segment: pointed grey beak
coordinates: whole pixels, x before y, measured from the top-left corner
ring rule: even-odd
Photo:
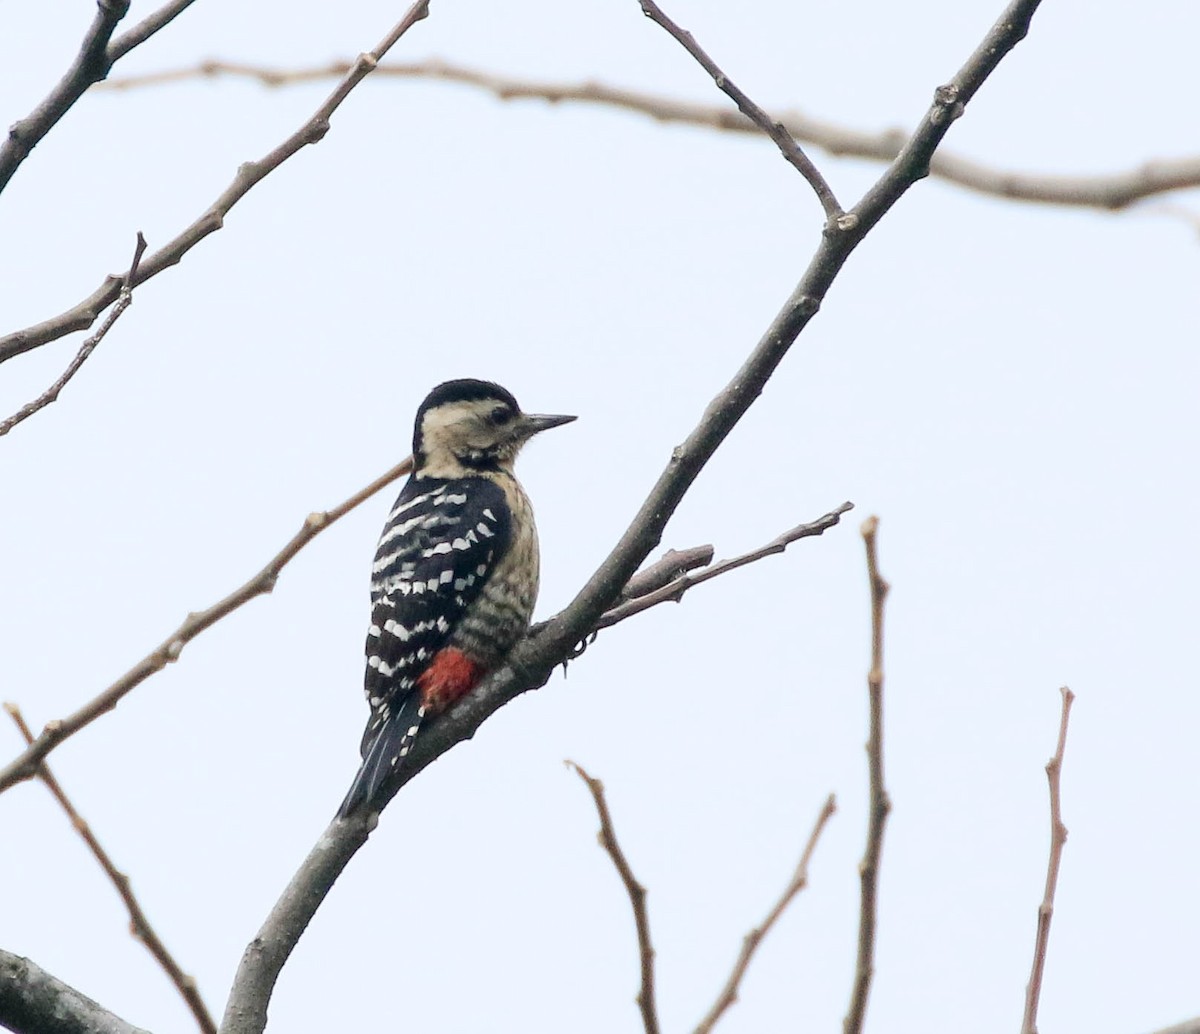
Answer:
[[[575,415],[552,415],[522,414],[521,418],[522,432],[526,438],[542,431],[566,424],[577,419]]]

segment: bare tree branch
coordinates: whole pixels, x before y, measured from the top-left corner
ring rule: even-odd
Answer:
[[[659,1023],[656,1009],[654,983],[654,966],[655,952],[651,942],[645,888],[636,878],[618,842],[607,805],[603,783],[592,777],[578,764],[569,760],[564,763],[572,768],[586,784],[593,798],[601,826],[597,840],[609,855],[624,885],[630,900],[636,926],[640,960],[641,984],[636,1000],[641,1013],[645,1034],[659,1034]]]
[[[133,892],[128,876],[117,868],[86,822],[75,808],[47,766],[43,764],[38,771],[38,775],[65,812],[72,825],[87,845],[124,902],[130,917],[130,931],[150,952],[166,973],[188,1006],[203,1034],[216,1034],[216,1027],[199,992],[194,978],[184,972],[153,929]],[[13,720],[27,743],[32,743],[34,738],[18,707],[6,702],[4,708]]]
[[[1153,160],[1124,171],[1097,175],[1055,175],[999,169],[940,149],[930,160],[930,174],[968,190],[1011,200],[1118,211],[1151,196],[1200,186],[1200,156]],[[525,99],[592,104],[638,112],[661,122],[685,124],[738,133],[760,134],[762,128],[744,115],[725,106],[694,103],[593,82],[559,83],[518,79],[434,60],[420,62],[381,64],[375,74],[380,77],[434,79],[482,88],[504,101]],[[907,137],[905,130],[863,131],[839,125],[792,110],[767,114],[770,121],[780,123],[795,140],[821,148],[831,155],[884,162],[894,161]],[[194,66],[105,81],[98,89],[129,89],[201,78],[236,77],[253,79],[268,87],[282,87],[345,75],[351,64],[344,61],[297,69],[282,69],[211,60]]]
[[[178,659],[185,645],[206,629],[253,598],[272,592],[279,575],[285,565],[318,534],[374,494],[412,469],[412,460],[411,456],[332,510],[310,514],[296,534],[258,573],[223,599],[202,611],[190,613],[173,634],[113,684],[67,718],[51,721],[25,751],[0,771],[0,793],[37,774],[38,767],[51,750],[99,717],[115,708],[121,699],[144,680]]]
[[[110,43],[107,50],[107,56],[110,66],[132,50],[146,41],[172,21],[192,4],[195,0],[171,0]]]
[[[79,53],[59,82],[28,116],[12,125],[0,149],[0,191],[4,190],[19,166],[34,148],[92,84],[103,79],[111,66],[107,51],[110,38],[118,23],[128,11],[131,0],[97,0],[97,12],[83,40]]]
[[[804,327],[820,307],[820,301],[856,245],[913,183],[927,173],[929,159],[951,124],[1005,55],[1024,37],[1039,0],[1013,0],[954,79],[936,91],[933,104],[892,165],[852,211],[823,230],[813,259],[778,315],[726,388],[710,403],[696,428],[676,450],[617,545],[564,611],[532,631],[482,684],[422,730],[395,783],[386,789],[393,795],[454,745],[468,739],[491,714],[523,693],[541,686],[591,630],[662,537],[665,526],[696,477],[755,399]],[[267,1005],[281,969],[338,875],[370,835],[378,815],[365,811],[330,823],[245,951],[234,980],[221,1029],[222,1034],[259,1034],[265,1025]]]
[[[744,939],[742,947],[729,978],[709,1012],[695,1029],[695,1034],[709,1034],[727,1009],[737,1001],[741,981],[758,947],[798,893],[808,885],[808,866],[824,827],[836,811],[836,801],[834,795],[830,794],[823,805],[808,839],[793,877],[761,925],[751,930]]]
[[[877,915],[877,882],[884,829],[891,805],[884,783],[883,770],[883,742],[882,699],[883,677],[883,626],[884,604],[890,586],[879,574],[876,546],[878,519],[870,516],[861,528],[866,550],[870,590],[872,635],[871,664],[868,680],[870,718],[867,751],[868,756],[870,805],[866,848],[860,866],[861,898],[856,966],[849,1010],[844,1021],[844,1034],[861,1034],[874,971],[874,950]]]
[[[697,573],[685,572],[674,580],[656,589],[646,589],[639,593],[622,593],[633,597],[605,612],[596,625],[596,630],[610,627],[638,613],[664,602],[679,602],[688,589],[740,567],[772,555],[783,553],[790,544],[802,538],[818,536],[839,523],[841,515],[853,508],[852,502],[846,502],[814,521],[799,525],[777,537],[765,546],[730,559],[721,561]],[[639,574],[635,580],[643,576]]]
[[[1061,816],[1061,773],[1071,705],[1074,699],[1074,693],[1066,686],[1059,689],[1062,697],[1060,724],[1055,754],[1046,765],[1050,800],[1051,837],[1048,866],[1043,899],[1039,909],[1034,953],[1022,1024],[1022,1034],[1037,1034],[1037,1016],[1060,864],[1068,833]]]
[[[827,182],[782,123],[773,119],[731,81],[694,39],[693,35],[679,26],[663,12],[653,0],[639,0],[643,13],[661,27],[687,50],[713,79],[718,88],[734,101],[740,111],[774,141],[785,158],[801,174],[814,190],[823,208],[827,220],[834,220],[842,215],[843,211]]]
[[[299,129],[258,161],[243,163],[232,181],[207,210],[173,239],[148,257],[141,265],[134,287],[181,261],[184,255],[206,237],[222,228],[224,218],[237,202],[260,181],[307,145],[318,143],[330,129],[330,119],[349,94],[377,65],[382,56],[417,22],[427,17],[430,0],[417,0],[372,51],[358,57],[329,97]],[[64,312],[48,320],[0,338],[0,363],[72,332],[90,327],[100,313],[118,297],[123,278],[109,275],[91,295]]]
[[[1200,1016],[1179,1024],[1153,1032],[1153,1034],[1200,1034]]]
[[[17,1034],[112,1034],[150,1034],[144,1030],[127,1023],[75,989],[55,978],[27,959],[0,949],[0,1026]]]
[[[70,381],[132,301],[132,287],[142,257],[147,246],[144,236],[139,230],[133,259],[129,271],[124,277],[117,302],[113,307],[97,332],[86,339],[77,354],[60,377],[40,396],[0,423],[0,436],[7,434],[12,428],[56,400],[64,387]]]

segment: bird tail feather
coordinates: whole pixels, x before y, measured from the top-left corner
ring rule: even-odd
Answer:
[[[425,715],[425,706],[418,706],[414,709],[406,702],[386,719],[376,735],[364,747],[362,763],[347,795],[339,808],[338,817],[345,818],[364,807],[379,811],[388,800],[381,792],[399,769],[412,746]]]

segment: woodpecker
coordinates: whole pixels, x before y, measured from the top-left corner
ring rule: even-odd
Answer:
[[[424,720],[455,703],[501,662],[529,625],[539,588],[539,550],[532,508],[512,469],[518,452],[534,434],[576,420],[574,416],[525,414],[509,391],[491,382],[463,378],[434,387],[416,412],[413,442],[414,469],[388,516],[376,551],[371,580],[371,621],[366,643],[365,691],[371,714],[361,743],[362,765],[338,813],[342,818],[365,807],[377,811],[387,801],[381,792],[408,755]]]

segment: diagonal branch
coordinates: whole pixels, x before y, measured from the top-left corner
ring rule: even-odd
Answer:
[[[1061,775],[1070,710],[1075,694],[1065,686],[1060,689],[1062,700],[1060,724],[1055,754],[1046,766],[1050,799],[1051,841],[1043,900],[1039,907],[1035,947],[1022,1024],[1022,1034],[1037,1034],[1036,1023],[1059,870],[1068,832],[1061,818]]]
[[[273,591],[279,575],[286,564],[319,533],[383,488],[411,470],[413,460],[409,457],[334,509],[310,514],[299,530],[277,554],[254,576],[223,599],[202,611],[190,613],[174,633],[112,685],[72,714],[62,719],[50,722],[25,751],[0,771],[0,793],[37,774],[39,764],[57,746],[99,717],[115,708],[122,698],[143,681],[178,659],[185,645],[202,632],[250,600]]]
[[[870,592],[872,638],[870,670],[868,676],[869,704],[869,736],[867,745],[870,801],[866,849],[859,867],[861,890],[856,966],[849,1010],[844,1021],[844,1034],[861,1034],[874,972],[874,953],[877,916],[877,886],[883,835],[891,803],[884,784],[882,702],[883,676],[883,627],[884,605],[890,586],[879,574],[876,545],[878,518],[870,517],[861,527],[866,550]]]
[[[107,56],[110,66],[150,38],[172,21],[192,4],[195,0],[171,0],[139,23],[112,41],[107,48]]]
[[[807,886],[809,862],[825,826],[836,811],[836,801],[834,795],[830,794],[821,809],[802,854],[793,877],[761,925],[751,930],[744,939],[742,947],[729,978],[709,1012],[695,1029],[694,1034],[709,1034],[727,1009],[736,1002],[741,981],[758,947],[798,893]]]
[[[654,985],[654,962],[655,954],[650,937],[645,888],[636,878],[616,838],[602,782],[590,776],[583,768],[573,761],[564,762],[577,773],[587,786],[593,798],[601,824],[598,841],[609,855],[629,896],[637,932],[641,973],[641,986],[636,999],[642,1017],[645,1034],[660,1034],[656,1007]]]
[[[17,1034],[87,1034],[149,1034],[145,1030],[133,1026],[70,986],[55,978],[28,959],[0,949],[0,1026]]]
[[[734,101],[740,111],[773,140],[785,158],[801,174],[814,190],[824,210],[827,220],[834,220],[842,215],[843,211],[827,182],[784,125],[773,119],[730,80],[696,41],[691,33],[681,28],[661,10],[653,0],[639,0],[643,13],[667,32],[696,60],[713,79],[719,89]]]
[[[130,931],[143,944],[164,970],[188,1006],[203,1034],[216,1034],[216,1027],[199,992],[194,978],[183,971],[153,929],[132,890],[128,876],[117,868],[84,819],[79,814],[47,766],[43,764],[39,769],[38,775],[65,812],[72,825],[87,845],[124,902],[130,917]],[[4,707],[28,744],[33,742],[33,736],[18,707],[7,702]]]
[[[941,149],[930,159],[930,175],[975,192],[1010,200],[1118,211],[1150,196],[1200,186],[1200,155],[1148,161],[1124,171],[1092,175],[1060,175],[999,169]],[[477,87],[503,100],[537,99],[553,104],[571,102],[613,107],[642,114],[660,122],[698,126],[727,132],[759,134],[762,127],[729,106],[702,104],[588,81],[572,83],[519,79],[432,59],[420,62],[380,64],[375,77],[432,79]],[[908,136],[902,129],[858,130],[791,110],[768,114],[769,120],[781,122],[795,140],[818,147],[832,155],[881,162],[892,162]],[[350,69],[350,62],[336,61],[317,66],[282,69],[211,60],[193,66],[108,80],[99,89],[131,89],[201,78],[240,77],[254,80],[267,87],[278,88],[342,76]]]
[[[131,0],[97,0],[97,12],[82,42],[79,52],[60,81],[27,117],[16,122],[8,131],[7,136],[0,148],[0,192],[4,189],[25,158],[91,85],[105,78],[112,64],[107,53],[109,41],[118,23],[128,11]]]
[[[370,52],[360,55],[328,98],[300,128],[259,160],[243,163],[232,181],[207,210],[175,237],[142,262],[134,287],[181,261],[184,255],[206,237],[222,228],[225,216],[255,185],[307,145],[318,143],[330,129],[330,119],[349,94],[377,65],[383,56],[415,23],[427,17],[430,0],[416,0],[403,17]],[[118,298],[122,281],[120,277],[109,276],[92,294],[68,310],[51,319],[0,338],[0,363],[77,330],[89,328],[100,313]]]
[[[531,632],[480,686],[423,730],[392,789],[393,794],[451,747],[468,739],[489,716],[516,697],[543,685],[617,598],[639,566],[661,540],[664,528],[694,480],[764,387],[769,378],[818,308],[823,297],[856,245],[913,183],[927,173],[929,159],[956,117],[1004,56],[1023,38],[1040,0],[1014,0],[949,85],[941,87],[914,135],[879,181],[847,216],[824,228],[810,265],[764,335],[726,387],[710,403],[694,431],[673,451],[670,461],[613,550],[565,610]],[[245,951],[234,980],[221,1029],[223,1034],[259,1034],[265,1026],[267,1005],[282,968],[331,886],[377,824],[377,814],[361,813],[330,823]]]
[[[0,423],[0,436],[6,435],[12,428],[55,401],[67,383],[71,380],[125,310],[132,302],[132,286],[147,244],[143,235],[139,230],[133,259],[129,270],[123,280],[118,301],[113,307],[97,332],[86,339],[77,354],[60,377],[40,396]]]

